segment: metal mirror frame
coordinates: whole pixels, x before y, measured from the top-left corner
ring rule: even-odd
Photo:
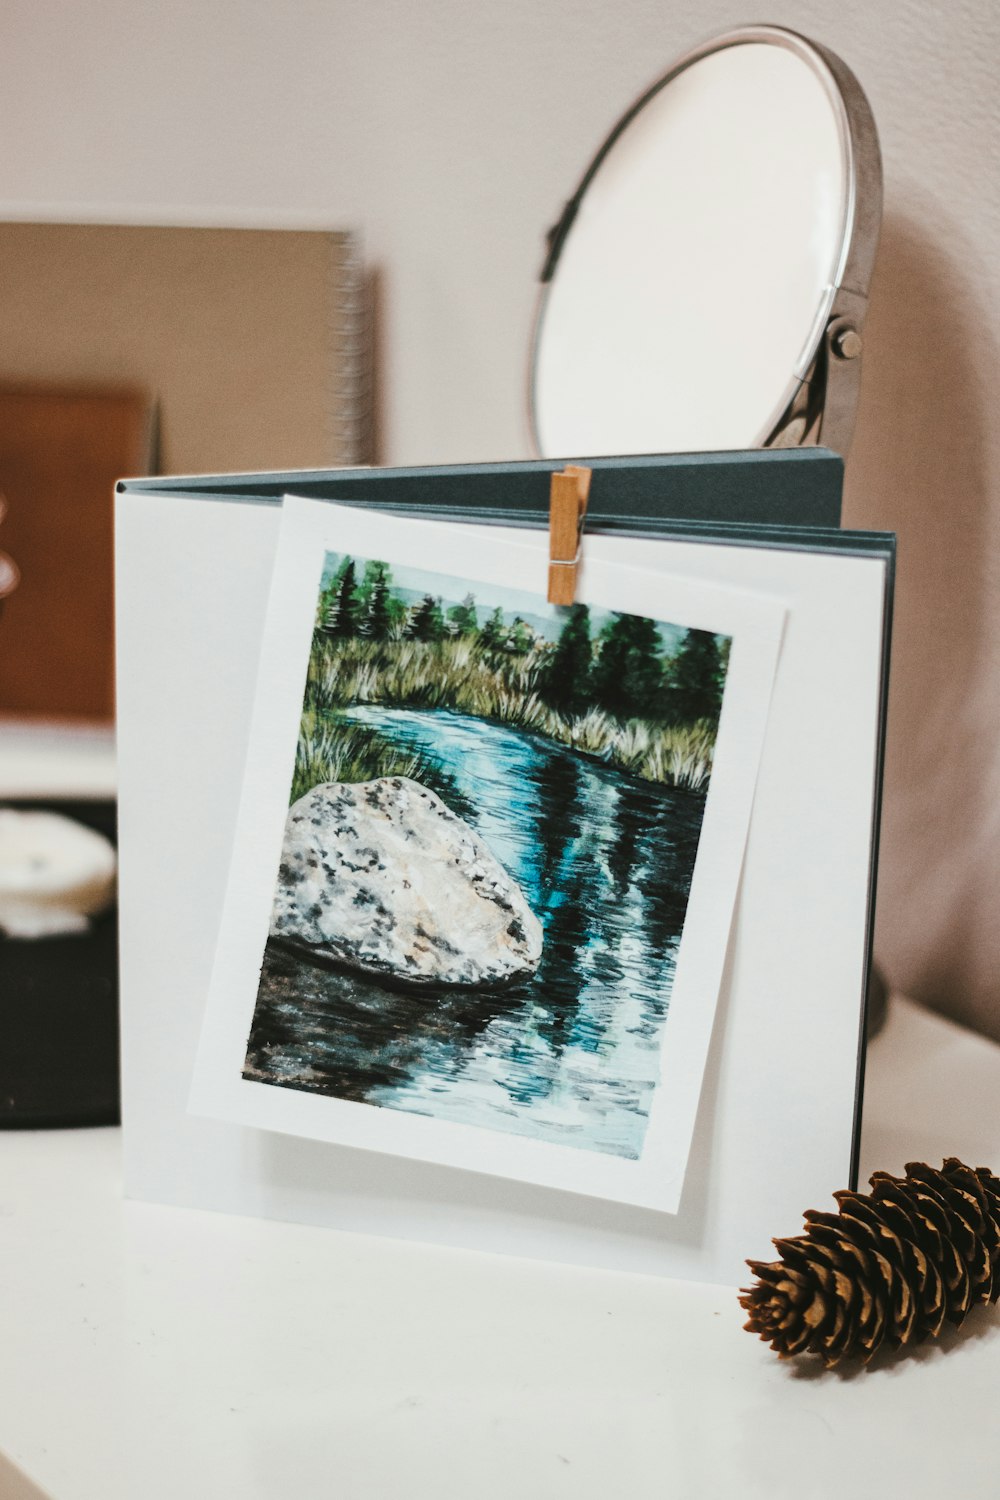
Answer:
[[[821,297],[803,351],[774,410],[750,447],[784,447],[824,445],[846,456],[854,429],[861,374],[862,334],[882,215],[882,164],[878,136],[871,108],[858,80],[848,66],[831,50],[785,28],[759,25],[733,29],[709,39],[682,55],[616,122],[588,166],[554,226],[548,232],[530,344],[527,390],[528,422],[534,454],[546,457],[540,444],[536,414],[536,377],[548,292],[583,197],[610,151],[638,114],[664,87],[695,63],[719,51],[751,43],[776,45],[795,54],[811,68],[823,85],[837,121],[843,149],[846,177],[845,210],[834,278]]]

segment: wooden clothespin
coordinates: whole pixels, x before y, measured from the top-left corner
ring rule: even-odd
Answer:
[[[583,466],[567,465],[563,471],[552,474],[550,493],[550,561],[548,573],[548,602],[559,605],[568,605],[574,602],[584,520],[587,508],[592,470]]]

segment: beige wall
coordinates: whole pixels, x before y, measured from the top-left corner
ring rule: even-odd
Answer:
[[[493,7],[462,0],[216,0],[61,0],[6,0],[0,85],[0,211],[8,216],[115,217],[359,225],[384,272],[387,377],[384,457],[398,462],[513,457],[525,452],[521,377],[543,231],[610,121],[674,54],[710,31],[762,17],[722,0],[509,0]],[[1000,424],[989,420],[998,383],[1000,232],[999,6],[992,0],[785,0],[762,18],[810,33],[844,55],[868,90],[883,137],[887,186],[884,248],[874,294],[862,418],[849,473],[848,519],[900,530],[900,577],[879,946],[890,978],[1000,1034],[1000,610]]]

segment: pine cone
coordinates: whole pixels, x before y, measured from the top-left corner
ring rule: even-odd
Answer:
[[[756,1332],[782,1356],[817,1352],[829,1367],[846,1357],[860,1357],[866,1364],[881,1346],[893,1349],[938,1335],[947,1320],[958,1327],[974,1304],[996,1302],[1000,1293],[1000,1180],[985,1168],[972,1169],[955,1158],[946,1158],[940,1171],[922,1163],[907,1163],[905,1178],[874,1173],[869,1194],[846,1191],[834,1194],[840,1213],[806,1211],[806,1232],[795,1238],[773,1240],[782,1258],[774,1263],[747,1261],[758,1282],[740,1292],[740,1302],[749,1315],[746,1330]]]

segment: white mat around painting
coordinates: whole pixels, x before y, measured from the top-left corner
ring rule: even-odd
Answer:
[[[119,498],[119,771],[121,804],[123,1044],[126,1187],[131,1196],[505,1252],[706,1280],[738,1281],[744,1256],[767,1254],[771,1233],[796,1230],[801,1208],[848,1181],[854,1120],[880,715],[885,562],[879,557],[599,536],[588,538],[588,557],[764,592],[785,602],[789,612],[761,765],[743,879],[683,1197],[674,1216],[463,1171],[188,1115],[186,1107],[223,899],[252,709],[257,661],[280,514],[276,507],[171,495],[127,494]],[[480,533],[543,550],[547,539],[536,531]]]
[[[614,1010],[599,1050],[571,1041],[525,1068],[525,1051],[541,1041],[533,1022],[492,1041],[488,1013],[477,1038],[474,1060],[465,1050],[459,1078],[453,1050],[428,1075],[416,1101],[395,1091],[379,1104],[358,1101],[349,1088],[339,1095],[274,1085],[275,1072],[252,1078],[244,1074],[278,878],[321,580],[328,553],[345,554],[418,570],[419,588],[458,602],[472,589],[485,616],[497,605],[544,626],[547,558],[536,550],[492,537],[487,548],[477,526],[407,518],[286,496],[268,610],[235,843],[190,1104],[200,1114],[675,1213],[680,1198],[728,944],[785,615],[784,604],[763,594],[586,558],[578,576],[576,602],[729,637],[724,703],[674,976],[657,969],[655,985],[667,1005],[665,1018],[627,1006],[641,1003],[641,964],[617,995],[606,975],[586,1030],[603,1027],[603,1007]],[[364,1069],[384,1059],[390,1035],[403,1024],[418,1054],[421,1018],[434,1003],[425,992],[401,1024],[398,999],[381,992],[391,1017],[378,1045],[366,1040]],[[600,838],[616,826],[603,780],[592,792],[601,810],[575,846],[584,865],[602,861]],[[539,1118],[522,1110],[512,1133],[511,1106],[529,1078],[551,1086]],[[652,1032],[657,1044],[621,1063],[622,1031],[629,1027]],[[516,1013],[533,1016],[562,977],[535,974],[537,1000],[526,999]],[[646,1124],[642,1143],[606,1138],[609,1121],[632,1129],[640,1118]],[[628,941],[640,944],[648,911],[631,909]],[[586,1014],[588,980],[573,978],[573,1011]],[[652,1055],[659,1081],[643,1092],[641,1056]],[[505,730],[495,725],[487,757],[495,764]],[[569,834],[573,815],[565,808],[547,815]],[[474,800],[488,777],[471,776],[464,790]],[[512,820],[507,807],[496,831],[501,838]],[[413,1088],[410,1065],[403,1065],[400,1085]],[[470,1063],[489,1099],[477,1098]],[[308,1074],[315,1078],[316,1053],[309,1052]],[[608,895],[601,887],[592,898],[599,905]],[[634,1087],[627,1110],[618,1100]]]

